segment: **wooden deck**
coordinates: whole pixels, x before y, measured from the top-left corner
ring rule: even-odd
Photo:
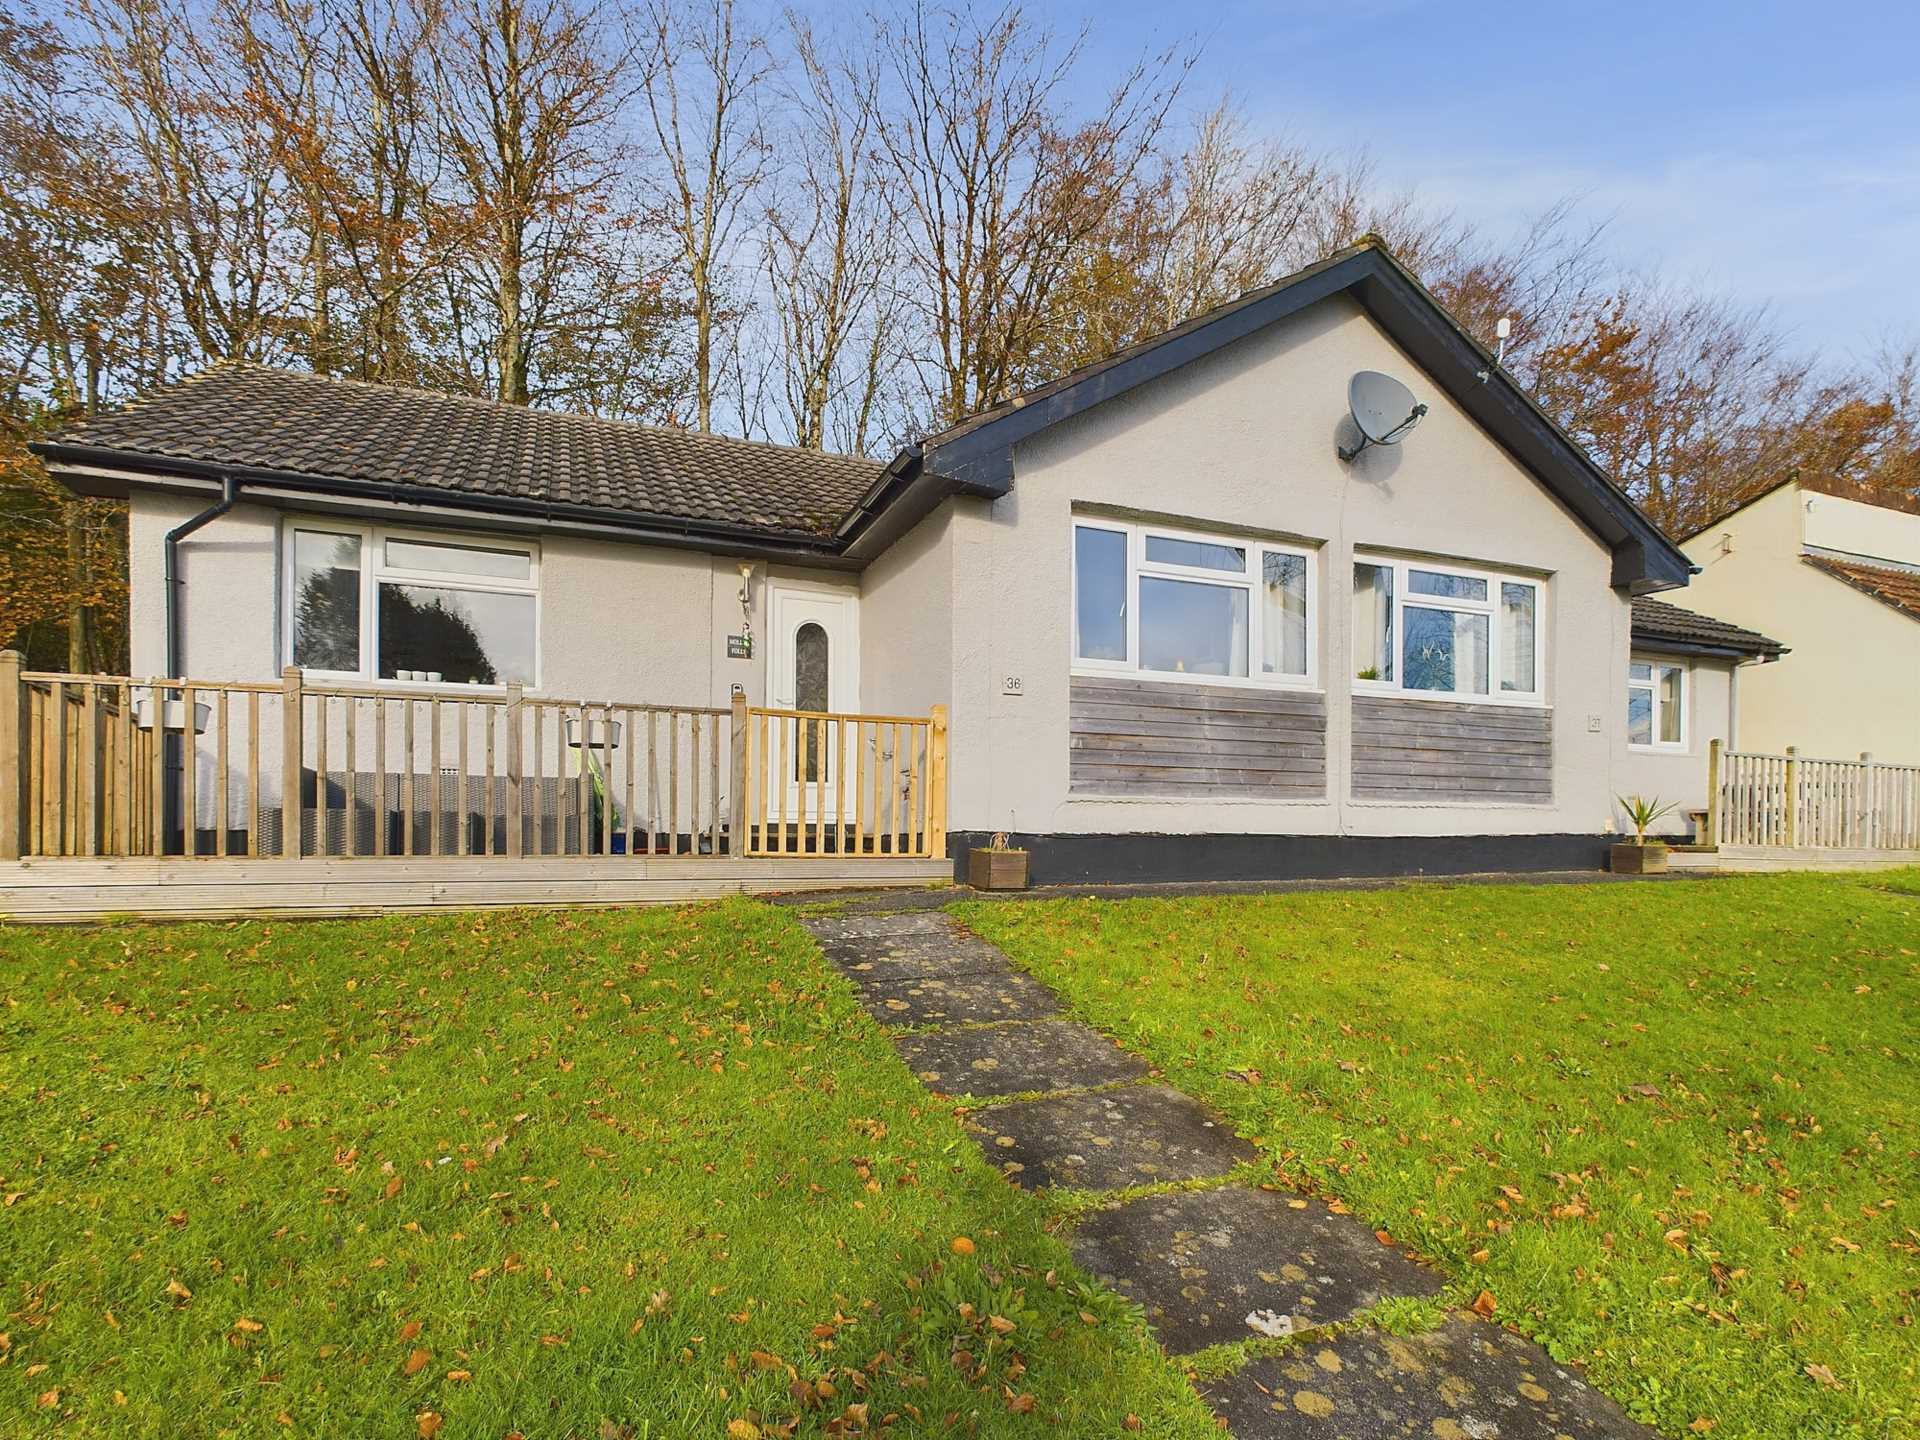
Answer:
[[[0,862],[0,919],[8,923],[88,922],[114,918],[207,919],[258,917],[310,918],[516,907],[603,906],[680,903],[733,895],[939,885],[952,880],[952,863],[946,859],[847,857],[767,859],[686,857],[469,857],[241,859],[167,857],[37,858]]]

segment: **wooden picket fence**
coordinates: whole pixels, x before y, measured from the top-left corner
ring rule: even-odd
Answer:
[[[1709,750],[1709,834],[1717,845],[1846,850],[1920,850],[1920,765],[1880,763],[1865,755],[1852,761],[1804,757],[1794,746],[1779,754],[1733,751],[1714,740]]]
[[[563,699],[526,694],[518,685],[478,694],[308,683],[291,667],[277,682],[222,682],[27,671],[16,652],[0,652],[0,857],[359,858],[601,856],[945,856],[945,717],[814,715],[768,710]]]
[[[934,706],[929,716],[851,715],[751,707],[745,713],[745,852],[754,856],[879,856],[937,858],[946,854],[947,725],[944,707]]]

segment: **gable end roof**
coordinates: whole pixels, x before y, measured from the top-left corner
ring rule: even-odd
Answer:
[[[1369,238],[1305,269],[954,425],[924,442],[916,455],[904,451],[891,468],[906,478],[910,470],[941,477],[956,491],[1003,495],[1013,486],[1013,447],[1037,433],[1265,328],[1337,293],[1349,292],[1454,401],[1572,510],[1614,552],[1613,584],[1646,592],[1684,586],[1693,570],[1687,558],[1570,436],[1546,415],[1379,241]]]

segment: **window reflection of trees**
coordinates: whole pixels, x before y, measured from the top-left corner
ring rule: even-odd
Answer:
[[[449,683],[498,684],[499,672],[470,618],[461,610],[459,600],[442,591],[385,583],[380,586],[380,676],[391,679],[401,670],[436,673]]]
[[[301,584],[296,599],[294,664],[315,669],[353,672],[360,668],[360,543],[358,537],[304,532],[298,535],[296,561]]]

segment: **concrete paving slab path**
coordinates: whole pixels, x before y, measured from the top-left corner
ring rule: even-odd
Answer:
[[[928,976],[909,980],[868,982],[855,975],[864,1005],[884,1025],[917,1027],[1049,1018],[1059,1013],[1058,1001],[1049,989],[1024,974],[1011,973],[961,975],[945,978]]]
[[[1257,1158],[1258,1149],[1238,1137],[1204,1105],[1179,1091],[1163,1085],[1140,1086],[1016,1103],[979,1111],[968,1118],[990,1161],[1021,1188],[1066,1187],[1108,1190],[1225,1175],[1242,1163]]]
[[[1226,1184],[1115,1203],[1084,1217],[1070,1240],[1081,1266],[1141,1303],[1162,1346],[1176,1355],[1252,1335],[1301,1334],[1297,1345],[1200,1384],[1199,1391],[1240,1440],[1649,1440],[1652,1434],[1525,1339],[1463,1313],[1431,1333],[1405,1338],[1362,1327],[1322,1340],[1310,1329],[1353,1317],[1388,1296],[1432,1296],[1445,1279],[1380,1242],[1363,1223],[1304,1197]],[[1201,1103],[1166,1085],[1143,1083],[1148,1068],[1095,1031],[1058,1017],[1058,998],[945,915],[921,909],[806,917],[804,922],[882,1024],[917,1029],[893,1038],[903,1058],[934,1090],[980,1094],[1064,1093],[980,1108],[967,1119],[990,1159],[1017,1185],[1118,1189],[1155,1182],[1220,1178],[1259,1154]]]
[[[1382,1241],[1356,1217],[1333,1213],[1324,1203],[1285,1193],[1238,1186],[1227,1187],[1149,1197],[1097,1210],[1078,1224],[1071,1243],[1077,1261],[1091,1274],[1145,1307],[1149,1323],[1169,1353],[1189,1353],[1216,1344],[1282,1334],[1339,1322],[1396,1295],[1429,1296],[1441,1290],[1445,1279]]]
[[[1202,1383],[1200,1390],[1239,1440],[1535,1440],[1653,1440],[1654,1432],[1626,1417],[1615,1404],[1525,1339],[1467,1314],[1455,1314],[1438,1330],[1404,1338],[1373,1330],[1350,1331],[1328,1342],[1253,1361],[1227,1378]]]
[[[991,1096],[1091,1088],[1144,1078],[1149,1067],[1088,1026],[1064,1020],[1042,1020],[1028,1023],[944,1030],[896,1037],[895,1047],[925,1085],[939,1093]]]

